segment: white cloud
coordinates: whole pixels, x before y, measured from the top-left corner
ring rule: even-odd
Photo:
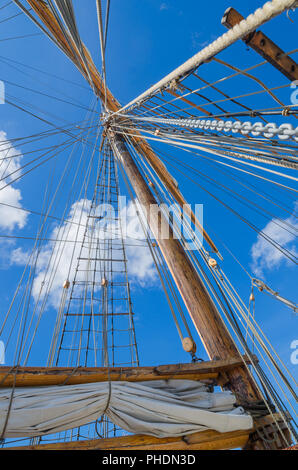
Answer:
[[[148,226],[139,205],[137,204],[138,209],[142,223],[140,221],[136,212],[136,208],[133,202],[131,200],[128,205],[124,207],[121,213],[122,227],[124,235],[128,244],[126,250],[128,261],[128,268],[130,276],[134,277],[139,282],[144,283],[145,281],[150,282],[154,281],[157,275],[153,260],[149,248],[142,243],[141,246],[137,246],[137,242],[135,246],[128,245],[130,240],[132,244],[135,239],[140,242],[144,242],[144,231],[142,227],[145,227],[145,230],[148,230]]]
[[[251,251],[252,262],[251,267],[256,276],[263,276],[265,270],[270,270],[277,269],[283,263],[287,262],[287,259],[284,254],[260,235],[258,235],[257,240],[252,246]],[[262,231],[276,242],[290,251],[297,256],[297,245],[295,244],[296,238],[294,234],[281,227],[288,228],[291,232],[295,231],[282,223],[277,219],[272,219],[265,227]],[[283,221],[290,224],[297,229],[298,225],[297,218],[292,215]],[[297,212],[298,206],[298,202],[296,202],[294,212]],[[276,221],[280,225],[275,224]]]
[[[128,261],[128,270],[130,275],[143,285],[146,283],[154,281],[156,277],[156,271],[153,262],[152,256],[148,248],[143,246],[137,247],[127,246],[126,250]]]
[[[28,214],[26,212],[18,210],[14,208],[0,204],[0,227],[3,229],[13,230],[17,226],[21,229],[25,226],[27,219]],[[22,207],[21,202],[22,199],[20,190],[16,189],[11,186],[8,186],[0,191],[0,203],[11,205],[18,207]]]
[[[36,273],[32,293],[35,301],[43,299],[45,292],[49,291],[48,304],[55,308],[59,306],[64,280],[73,281],[79,257],[86,259],[80,260],[79,271],[76,279],[80,281],[86,280],[86,270],[94,271],[95,261],[91,259],[98,257],[98,251],[96,254],[94,241],[117,236],[119,230],[115,224],[103,220],[92,227],[89,219],[87,235],[92,241],[91,245],[83,247],[81,255],[80,251],[91,205],[91,200],[82,199],[72,205],[67,219],[61,227],[55,227],[49,237],[54,240],[67,240],[67,242],[56,242],[52,241],[45,244],[38,254],[36,264]],[[126,251],[129,275],[132,280],[142,285],[154,282],[156,278],[156,273],[151,255],[148,248],[138,239],[141,232],[137,222],[137,217],[131,202],[128,207],[124,207],[121,213],[127,244]],[[20,265],[25,265],[28,261],[30,253],[24,252],[20,247],[11,252],[11,264]],[[122,259],[121,251],[114,250],[113,259]],[[120,262],[116,262],[116,266],[125,266]],[[97,277],[96,282],[102,280]],[[123,216],[128,217],[125,221]],[[31,264],[35,261],[31,259]],[[97,270],[99,264],[97,261]]]
[[[0,183],[0,203],[7,204],[7,206],[0,204],[0,228],[5,229],[10,231],[17,227],[21,229],[25,226],[27,220],[28,214],[24,212],[9,206],[10,205],[17,207],[22,207],[21,202],[22,198],[20,190],[13,187],[12,185],[6,186],[8,182],[12,181],[16,175],[16,173],[21,174],[18,171],[21,165],[22,154],[14,148],[4,131],[0,131],[0,179],[2,180]],[[15,173],[12,176],[11,173]]]
[[[23,251],[21,247],[14,249],[10,254],[10,263],[14,265],[18,265],[21,266],[26,265],[28,261],[29,253]]]
[[[160,7],[160,11],[167,10],[169,9],[169,5],[167,3],[163,2],[164,3],[161,3]]]

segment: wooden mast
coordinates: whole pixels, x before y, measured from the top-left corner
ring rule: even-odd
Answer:
[[[186,254],[179,240],[175,238],[166,218],[158,210],[158,203],[130,154],[122,138],[110,132],[109,136],[112,146],[117,158],[123,166],[137,196],[139,203],[145,208],[148,223],[155,237],[183,300],[211,360],[240,357],[236,347],[202,281]],[[260,400],[259,391],[254,387],[246,369],[238,367],[228,373],[229,388],[235,392],[241,399],[249,401]],[[161,227],[167,227],[169,236],[161,237]]]

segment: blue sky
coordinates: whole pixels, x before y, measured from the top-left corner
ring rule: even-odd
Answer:
[[[107,79],[109,87],[120,102],[125,104],[224,32],[225,28],[220,23],[223,12],[231,3],[226,1],[200,2],[193,0],[182,1],[130,0],[123,2],[112,0],[107,51]],[[61,52],[42,35],[7,41],[2,39],[39,32],[31,22],[22,15],[1,23],[4,19],[17,13],[17,8],[10,6],[0,12],[0,79],[6,83],[6,94],[9,100],[12,95],[27,102],[36,107],[36,113],[58,126],[83,120],[86,110],[22,90],[8,83],[13,82],[26,87],[30,87],[66,100],[75,101],[88,108],[92,100],[92,94],[76,69]],[[142,364],[170,363],[188,361],[188,356],[183,352],[163,294],[158,282],[134,283],[132,292],[136,321],[136,329]],[[189,203],[204,203],[204,221],[212,236],[218,234],[244,266],[252,268],[253,264],[251,249],[257,241],[257,235],[197,187],[191,184],[174,169],[170,167]],[[297,374],[297,366],[290,362],[290,343],[298,338],[297,318],[287,307],[265,294],[256,293],[256,318],[293,374]],[[49,173],[55,166],[56,176],[65,164],[66,154],[61,156],[24,177],[13,186],[21,192],[21,206],[38,212],[41,207],[41,198]],[[6,312],[23,267],[12,263],[12,252],[17,249],[27,251],[33,242],[18,240],[2,242],[0,260],[1,264],[0,307],[1,315]],[[8,104],[0,105],[0,131],[6,132],[8,140],[49,129],[48,125]],[[265,281],[282,295],[297,302],[297,279],[295,267],[282,259],[273,264],[266,265],[262,272]],[[90,0],[75,0],[74,4],[78,15],[81,35],[91,52],[96,63],[100,64],[100,54],[94,2]],[[285,50],[294,49],[297,44],[297,12],[289,14],[296,23],[292,23],[285,15],[261,28]],[[225,259],[222,266],[247,303],[250,292],[250,280],[217,240]],[[37,228],[38,218],[30,215],[21,223],[22,229],[14,223],[12,228],[2,227],[0,233],[23,236],[33,235]],[[257,61],[255,52],[249,51],[242,42],[233,47],[233,63],[242,69]],[[205,163],[199,163],[181,150],[180,158],[224,182],[226,178]],[[262,1],[253,0],[249,2],[234,0],[233,5],[245,16],[262,5]],[[263,79],[269,82],[286,83],[285,78],[268,66]],[[31,66],[74,82],[80,87],[24,67],[19,63],[25,63]],[[269,221],[247,209],[246,215],[263,229]],[[283,201],[293,210],[295,200],[288,198],[281,190],[276,190],[275,196]],[[47,312],[49,323],[45,322],[40,336],[47,335],[52,313]],[[255,182],[259,190],[265,189],[270,193],[271,187]],[[198,341],[198,356],[207,357],[202,348]],[[274,215],[284,218],[288,218],[277,208]],[[7,351],[6,363],[12,362],[12,353]],[[40,360],[40,355],[37,351],[31,362]],[[284,99],[289,101],[289,90],[284,90]],[[22,153],[27,152],[25,147],[14,145]],[[63,204],[57,207],[57,214],[62,214]],[[239,211],[245,210],[236,202],[234,206]],[[290,247],[294,250],[294,242],[290,241]],[[224,197],[219,191],[218,197]]]

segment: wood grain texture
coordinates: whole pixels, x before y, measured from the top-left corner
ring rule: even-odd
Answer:
[[[64,384],[69,385],[110,381],[126,381],[130,382],[160,380],[180,379],[185,380],[216,380],[219,374],[237,367],[241,366],[243,362],[250,363],[245,356],[241,359],[233,358],[226,360],[208,361],[196,363],[182,364],[174,364],[157,366],[135,367],[83,367],[79,368],[65,367],[22,367],[12,370],[12,367],[6,366],[0,367],[0,387],[5,388],[13,386],[14,382],[16,387],[51,386]]]
[[[290,80],[293,81],[298,79],[298,64],[290,57],[283,54],[285,54],[283,50],[267,36],[261,31],[254,31],[254,32],[242,38],[244,42],[264,58]],[[241,22],[244,18],[238,11],[233,8],[229,8],[225,13],[221,23],[229,29]]]
[[[208,430],[185,436],[166,438],[159,438],[143,435],[136,435],[104,439],[100,439],[62,443],[45,444],[34,446],[30,446],[7,448],[4,450],[123,450],[193,450],[220,450],[231,449],[245,446],[249,438],[249,431],[237,431],[225,433],[220,433],[210,430]]]

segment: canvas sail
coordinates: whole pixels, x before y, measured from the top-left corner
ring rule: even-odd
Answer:
[[[129,432],[140,433],[160,437],[180,436],[210,429],[222,432],[251,429],[253,425],[252,417],[245,413],[242,407],[235,407],[236,397],[230,392],[212,393],[208,385],[202,382],[187,380],[154,381],[133,383],[129,382],[108,382],[87,384],[15,389],[12,406],[4,434],[6,438],[19,437],[30,437],[51,434],[87,424],[98,419],[104,412],[114,424]],[[11,395],[11,389],[3,389],[0,393],[0,433],[4,428]]]

